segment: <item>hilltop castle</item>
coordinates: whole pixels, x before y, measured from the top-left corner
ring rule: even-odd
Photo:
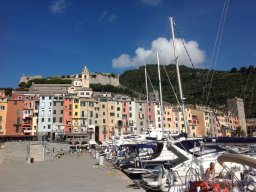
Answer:
[[[88,72],[88,83],[92,84],[96,84],[109,85],[118,86],[120,85],[119,80],[119,75],[107,73],[99,73],[95,72],[93,73],[89,73],[88,69],[86,67],[82,70],[81,74],[70,75],[62,76],[58,76],[56,77],[62,78],[74,80],[81,79],[83,79],[83,73],[85,73],[85,68]],[[41,79],[43,78],[41,75],[29,76],[23,74],[20,79],[19,83],[23,82],[27,83],[30,80],[37,79]],[[84,84],[84,81],[83,82]]]

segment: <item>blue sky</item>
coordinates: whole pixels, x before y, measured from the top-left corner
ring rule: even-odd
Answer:
[[[144,63],[156,63],[155,51],[160,50],[161,64],[166,64],[173,59],[169,49],[170,41],[170,27],[168,17],[173,16],[187,48],[194,62],[197,67],[210,68],[211,57],[225,0],[94,0],[0,0],[0,60],[1,70],[0,87],[17,87],[19,79],[22,74],[47,76],[76,74],[80,73],[83,67],[87,66],[90,72],[100,72],[122,73],[126,69],[136,68]],[[221,70],[229,70],[233,67],[255,65],[256,57],[256,0],[229,0],[226,18],[218,57],[214,68]],[[180,61],[189,66],[185,58]],[[175,32],[177,40],[180,40],[176,32]],[[181,41],[177,41],[178,47]]]

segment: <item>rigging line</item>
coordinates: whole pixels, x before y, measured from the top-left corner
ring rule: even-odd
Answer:
[[[208,81],[208,80],[210,73],[211,70],[210,69],[211,69],[215,54],[217,45],[218,44],[221,28],[221,27],[223,20],[224,13],[226,5],[227,0],[225,0],[223,7],[221,16],[218,29],[217,34],[215,41],[213,50],[211,58],[210,63],[209,72],[208,70],[206,79],[205,84],[203,87],[203,99],[205,95],[205,91]]]
[[[155,90],[152,83],[150,78],[148,74],[148,71],[146,74],[149,81],[152,89],[156,99],[157,97],[157,96],[154,90]]]
[[[178,98],[173,86],[170,79],[166,69],[164,65],[163,66],[163,67],[167,76],[167,77],[172,89],[176,99],[179,106],[180,107],[181,106]]]
[[[246,90],[248,85],[249,79],[251,74],[251,70],[250,70],[246,83],[246,84],[241,94],[240,95],[241,98],[244,93],[244,98],[246,98],[245,93]]]
[[[189,61],[191,64],[194,70],[195,68],[194,64],[187,49],[181,34],[178,28],[174,22],[175,25],[174,25],[180,39],[187,55],[189,59]],[[195,71],[195,75],[197,82],[196,80],[197,87],[201,89],[202,88],[203,88],[202,84],[203,84],[201,80],[196,73]]]
[[[224,17],[221,31],[220,36],[219,43],[218,43],[216,55],[214,64],[212,73],[211,80],[209,86],[208,92],[206,100],[206,105],[208,104],[209,100],[210,93],[212,85],[212,84],[214,73],[215,68],[217,63],[217,59],[219,54],[220,46],[223,34],[225,23],[227,16],[228,8],[229,0],[227,0],[227,4],[226,6],[225,13]]]
[[[250,102],[249,115],[251,114],[251,107],[254,93],[254,87],[256,82],[256,78],[255,78],[252,89],[251,91],[252,91],[251,99]]]
[[[248,76],[248,77],[246,81],[246,83],[245,87],[239,97],[241,98],[245,91],[247,87],[249,80],[250,75],[251,73],[251,69]],[[230,110],[230,111],[234,111],[233,110],[235,106],[235,104],[233,104]],[[243,101],[244,99],[244,103],[249,94],[248,93],[246,96],[245,95]],[[255,81],[256,83],[256,79],[255,77],[253,88],[251,89],[254,89]]]

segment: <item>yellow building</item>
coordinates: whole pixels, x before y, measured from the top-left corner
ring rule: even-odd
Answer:
[[[107,133],[108,131],[107,137],[109,140],[113,137],[111,136],[115,136],[116,132],[115,134],[115,114],[116,116],[115,109],[115,103],[112,99],[107,101]]]
[[[169,132],[174,134],[177,133],[178,133],[178,129],[176,129],[175,118],[175,116],[173,112],[173,107],[170,105],[165,105],[164,108],[164,128],[169,131]]]
[[[0,135],[5,135],[6,133],[6,125],[7,109],[7,98],[0,98]]]
[[[80,108],[80,99],[77,97],[73,97],[72,102],[73,109],[72,110],[72,131],[71,131],[72,133],[81,132],[81,116],[80,111],[81,113]]]

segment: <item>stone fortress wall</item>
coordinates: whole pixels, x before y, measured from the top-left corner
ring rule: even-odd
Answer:
[[[120,85],[119,80],[119,76],[117,75],[105,73],[90,73],[90,84],[96,84],[109,85],[118,86]]]
[[[118,86],[120,85],[119,80],[119,75],[107,73],[90,73],[90,84],[96,84],[109,85]],[[23,82],[27,83],[29,80],[36,79],[36,78],[41,79],[42,77],[41,75],[37,75],[33,76],[22,75],[20,79],[19,83]],[[71,79],[79,78],[79,74],[74,74],[76,75],[65,75],[65,77],[63,78],[63,76],[54,76],[57,77],[61,78],[65,79]]]
[[[19,83],[23,82],[27,83],[29,80],[38,79],[42,79],[42,76],[40,75],[29,76],[24,74],[20,77],[20,79]]]

